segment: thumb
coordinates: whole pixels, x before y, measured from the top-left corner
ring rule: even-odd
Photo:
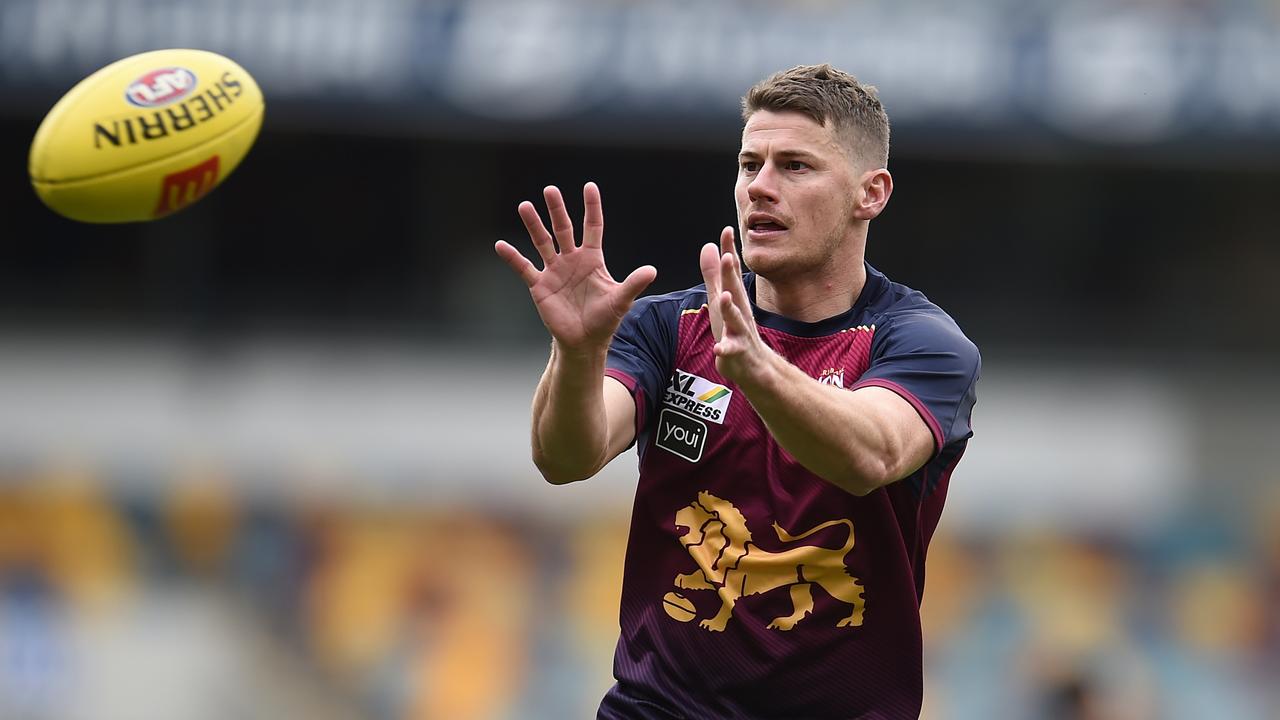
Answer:
[[[621,284],[618,292],[630,302],[634,301],[656,278],[657,272],[655,267],[650,265],[644,265],[631,272]]]

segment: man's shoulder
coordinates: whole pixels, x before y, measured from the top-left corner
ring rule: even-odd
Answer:
[[[675,329],[684,315],[695,313],[706,305],[705,285],[658,295],[647,296],[637,299],[621,323],[618,334],[629,336],[636,334],[673,341]]]
[[[965,335],[958,322],[944,309],[932,301],[922,292],[902,283],[894,281],[868,265],[868,272],[877,276],[881,282],[881,290],[869,309],[879,337],[900,334],[907,334],[958,348],[962,347],[976,355],[977,345]]]
[[[705,284],[657,295],[646,296],[636,300],[631,311],[633,315],[657,314],[664,315],[679,316],[683,311],[700,309],[706,302],[707,298]]]
[[[638,299],[635,304],[648,306],[657,305],[671,305],[679,307],[695,304],[699,306],[706,302],[706,292],[705,283],[696,286],[663,294],[646,296]]]

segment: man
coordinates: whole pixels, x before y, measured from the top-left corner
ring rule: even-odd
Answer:
[[[524,279],[553,341],[550,362],[535,392],[532,419],[533,460],[550,483],[561,484],[589,478],[636,441],[641,464],[625,567],[614,685],[600,706],[600,718],[902,718],[919,716],[922,695],[920,607],[927,545],[939,518],[951,472],[965,449],[980,362],[977,349],[942,310],[915,291],[890,281],[863,261],[869,222],[882,212],[894,188],[887,164],[889,123],[873,88],[828,65],[795,67],[756,84],[743,99],[744,126],[735,193],[742,255],[735,254],[733,227],[700,251],[703,287],[635,301],[657,272],[645,265],[617,284],[606,270],[601,249],[603,218],[599,191],[593,183],[584,186],[585,218],[580,246],[558,189],[545,189],[553,235],[528,201],[518,211],[544,264],[541,272],[508,243],[498,242],[495,251]]]

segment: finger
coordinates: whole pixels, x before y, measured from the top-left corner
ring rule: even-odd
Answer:
[[[582,246],[598,248],[602,247],[602,239],[604,226],[601,197],[598,187],[595,182],[588,182],[584,187],[583,194],[585,207]]]
[[[729,256],[733,262],[724,277],[720,287],[733,293],[736,300],[741,300],[740,308],[746,313],[750,314],[750,303],[747,297],[742,278],[742,273],[735,243],[735,235],[733,226],[726,226],[722,231],[720,238],[720,249],[721,257]]]
[[[544,267],[552,263],[555,257],[556,253],[553,241],[535,207],[531,202],[526,201],[519,203],[518,212],[529,236],[542,259]]]
[[[715,245],[711,243],[707,243],[702,247],[699,258],[700,271],[706,284],[707,293],[709,298],[717,297],[720,287],[720,273],[719,262],[720,256]]]
[[[734,255],[724,255],[721,264],[727,267],[727,274],[730,281],[724,289],[731,297],[742,318],[744,324],[750,332],[754,332],[754,311],[743,281],[738,257]]]
[[[736,254],[734,228],[731,226],[726,226],[722,231],[720,238],[720,243],[721,253],[725,253]]]
[[[559,189],[554,186],[547,186],[544,190],[544,199],[547,205],[551,221],[552,231],[560,253],[568,253],[576,249],[573,226],[564,201]]]
[[[656,278],[657,272],[656,268],[650,265],[645,265],[631,272],[621,284],[619,292],[629,303],[634,301]]]
[[[531,289],[539,278],[540,273],[529,260],[522,255],[517,249],[504,241],[499,240],[495,244],[495,250],[499,257],[507,263],[521,278]]]
[[[744,314],[733,298],[730,292],[726,291],[720,295],[721,314],[724,322],[726,335],[747,335],[751,332],[751,328]]]
[[[749,325],[726,290],[712,304],[718,306],[724,321],[724,337],[713,345],[713,353],[718,357],[724,357],[742,352],[746,347],[743,339],[748,336],[751,331]]]
[[[699,259],[700,269],[705,283],[708,300],[708,307],[713,337],[718,340],[723,334],[723,326],[718,305],[714,300],[719,296],[720,288],[720,280],[719,255],[716,244],[708,243],[702,247]]]
[[[722,289],[731,294],[736,305],[745,313],[750,313],[750,302],[746,292],[741,273],[741,267],[735,254],[726,253],[721,256],[720,260]]]

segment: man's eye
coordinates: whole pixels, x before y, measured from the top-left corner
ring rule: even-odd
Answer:
[[[792,160],[794,161],[789,161],[786,165],[786,169],[793,171],[798,171],[808,169],[808,165],[805,163],[800,161],[796,161]]]
[[[741,170],[748,172],[756,172],[759,168],[759,163],[754,161],[741,161]]]

